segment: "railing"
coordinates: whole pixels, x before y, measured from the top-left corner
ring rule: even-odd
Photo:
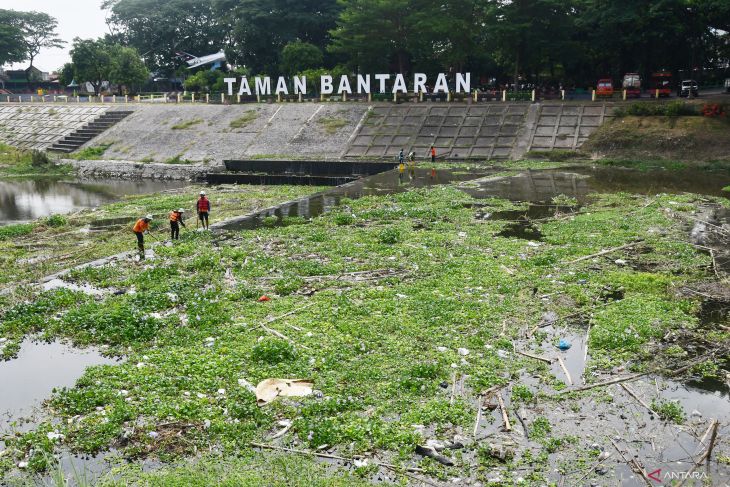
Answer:
[[[22,104],[41,103],[80,104],[106,104],[157,103],[190,104],[194,103],[231,105],[236,104],[269,103],[343,102],[385,102],[400,103],[404,102],[423,103],[453,102],[466,103],[511,102],[566,101],[620,102],[632,98],[623,90],[615,90],[610,94],[599,93],[595,90],[528,90],[514,91],[497,89],[484,91],[475,90],[469,94],[465,93],[427,94],[422,93],[348,94],[333,95],[313,94],[245,95],[228,95],[224,93],[202,93],[174,92],[146,93],[135,95],[48,95],[22,94],[0,95],[0,103]],[[641,94],[640,99],[656,98],[652,90],[646,90]]]

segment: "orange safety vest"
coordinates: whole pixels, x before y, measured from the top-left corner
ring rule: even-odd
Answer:
[[[201,197],[197,202],[197,211],[200,212],[209,212],[210,208],[210,203],[208,199],[204,197]]]
[[[143,219],[139,219],[135,224],[133,227],[133,232],[138,233],[142,233],[149,229],[149,223],[147,222]]]
[[[169,218],[170,222],[176,222],[180,221],[180,217],[181,217],[180,213],[176,211],[172,211],[169,215]]]
[[[435,148],[431,148],[431,154],[432,156],[436,156],[436,152]]]

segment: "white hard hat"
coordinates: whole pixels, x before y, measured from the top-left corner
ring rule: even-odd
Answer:
[[[203,191],[201,191],[200,194],[201,196],[205,196],[206,193]]]
[[[179,213],[183,213],[185,210],[182,208],[181,207],[178,211]]]
[[[154,219],[153,218],[153,215],[151,214],[147,214],[145,218],[145,219],[150,220]]]

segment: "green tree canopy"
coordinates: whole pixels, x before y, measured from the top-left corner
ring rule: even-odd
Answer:
[[[0,67],[6,63],[19,62],[25,60],[27,52],[24,44],[23,33],[21,28],[22,22],[21,22],[23,14],[12,10],[0,9]]]
[[[295,74],[308,69],[315,69],[323,66],[323,53],[318,47],[310,43],[304,42],[298,40],[289,43],[282,49],[282,58],[281,71],[286,74],[290,75]]]
[[[34,12],[22,12],[21,25],[22,34],[25,51],[25,59],[29,59],[30,67],[32,67],[35,59],[42,49],[63,47],[66,42],[59,38],[56,31],[58,22],[55,18],[45,13],[32,11]],[[27,73],[31,72],[30,68]]]

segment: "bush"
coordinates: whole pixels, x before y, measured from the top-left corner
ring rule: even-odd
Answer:
[[[45,219],[45,224],[50,227],[61,227],[66,226],[68,222],[65,216],[58,214],[54,214]]]
[[[42,167],[51,165],[52,163],[45,152],[37,150],[33,150],[31,154],[31,163],[33,167]]]

